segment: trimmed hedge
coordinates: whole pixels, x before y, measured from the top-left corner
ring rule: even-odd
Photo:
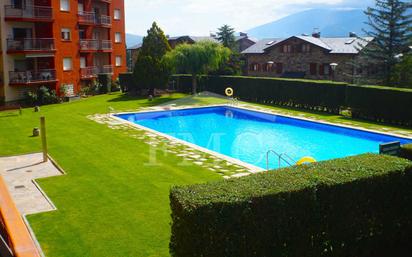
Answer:
[[[403,145],[401,149],[401,157],[408,159],[412,161],[412,144],[405,144],[407,145]]]
[[[289,79],[248,77],[236,76],[202,76],[199,80],[199,86],[200,90],[213,92],[219,94],[224,95],[224,90],[228,87],[232,87],[235,92],[235,96],[243,100],[247,101],[293,107],[305,109],[323,111],[338,114],[341,108],[351,108],[354,117],[383,122],[412,126],[412,89],[405,89],[371,86],[358,86],[335,82]],[[179,91],[189,93],[191,88],[191,77],[187,75],[175,75],[174,78],[177,82]]]
[[[294,256],[298,257],[339,256],[396,256],[394,249],[402,256],[402,246],[409,247],[412,234],[412,163],[407,160],[389,156],[367,154],[358,156],[318,163],[311,165],[293,167],[251,176],[206,184],[172,188],[170,195],[172,215],[172,234],[170,244],[170,252],[172,256],[187,257],[256,256]]]

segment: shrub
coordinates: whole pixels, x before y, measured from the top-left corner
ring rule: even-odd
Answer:
[[[401,149],[401,157],[408,159],[412,161],[412,144],[405,144],[407,145],[403,145]]]
[[[134,78],[132,73],[122,73],[120,74],[119,75],[119,81],[122,92],[128,92],[136,87],[133,86],[134,82]]]
[[[29,105],[44,105],[58,103],[62,100],[57,96],[57,94],[55,90],[51,90],[44,86],[42,86],[34,90],[30,91],[29,90],[26,94],[25,103]]]
[[[172,215],[172,234],[170,244],[170,252],[172,256],[186,257],[207,256],[294,256],[298,257],[325,256],[371,256],[389,251],[387,256],[393,256],[391,249],[400,249],[397,244],[404,241],[408,247],[412,233],[412,163],[404,159],[388,156],[367,154],[358,156],[283,169],[251,176],[206,184],[172,188],[170,195]]]
[[[105,74],[101,73],[103,74],[98,74],[98,83],[102,86],[99,88],[100,90],[99,94],[100,93],[104,94],[110,92],[111,92],[111,75],[109,74]]]

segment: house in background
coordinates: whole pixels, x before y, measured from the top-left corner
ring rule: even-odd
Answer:
[[[322,37],[318,31],[311,36],[293,36],[285,39],[279,38],[267,39],[261,40],[242,52],[246,60],[247,66],[247,71],[245,75],[251,76],[268,77],[301,78],[310,79],[343,81],[352,82],[353,78],[359,73],[370,72],[368,71],[356,69],[353,64],[357,62],[360,51],[367,46],[374,39],[367,37],[361,38],[352,33],[348,37],[336,38],[330,38]]]
[[[173,50],[177,45],[184,44],[194,44],[201,41],[207,41],[218,42],[215,35],[211,34],[210,36],[188,36],[188,35],[172,37],[166,36],[171,47]],[[128,63],[128,67],[129,71],[133,71],[134,67],[135,62],[136,63],[140,50],[142,43],[141,43],[127,49],[129,58]]]
[[[126,60],[124,0],[111,1],[81,0],[76,1],[72,0],[0,0],[1,14],[0,28],[1,32],[1,50],[0,72],[2,76],[0,94],[6,102],[14,101],[22,99],[26,93],[44,85],[58,93],[63,85],[68,95],[77,95],[82,87],[87,85],[101,73],[108,74],[114,79],[118,78],[118,74],[126,70]]]
[[[240,32],[239,34],[240,35],[235,37],[235,49],[240,53],[252,46],[258,42],[258,40],[253,38],[250,38],[247,33]]]

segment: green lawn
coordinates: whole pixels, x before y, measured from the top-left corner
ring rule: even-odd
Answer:
[[[190,184],[222,179],[219,175],[198,166],[176,166],[182,159],[173,155],[158,155],[159,166],[147,166],[143,164],[149,160],[149,146],[119,131],[86,119],[89,114],[107,113],[109,105],[117,110],[128,110],[160,104],[175,100],[177,105],[214,104],[224,103],[228,100],[206,97],[180,99],[185,95],[176,94],[159,98],[152,102],[142,99],[135,99],[119,94],[98,96],[78,102],[41,107],[41,113],[35,113],[30,109],[25,109],[22,116],[18,116],[16,112],[0,112],[0,156],[20,154],[40,151],[40,139],[30,137],[32,128],[38,126],[40,116],[44,115],[47,120],[49,150],[53,157],[69,175],[41,180],[40,185],[57,207],[58,211],[30,216],[29,221],[46,255],[51,257],[68,256],[108,256],[112,257],[139,256],[168,256],[168,246],[170,231],[169,189],[173,185]],[[367,122],[348,120],[338,116],[312,112],[303,112],[291,109],[264,106],[280,113],[297,115],[339,123],[349,122],[353,125],[370,128],[408,133],[412,131],[404,128],[389,127]]]
[[[87,100],[72,103],[41,107],[41,113],[33,113],[31,109],[25,109],[22,116],[13,116],[14,112],[0,113],[0,156],[40,151],[40,139],[29,137],[33,127],[38,126],[39,115],[45,115],[47,122],[49,150],[53,157],[69,175],[40,180],[41,186],[57,207],[59,211],[29,216],[29,221],[46,255],[52,257],[65,256],[69,257],[78,256],[168,256],[168,246],[170,230],[170,216],[168,195],[170,187],[177,184],[189,184],[221,179],[218,175],[197,166],[175,166],[182,160],[174,156],[158,156],[159,166],[143,166],[148,160],[149,146],[122,133],[85,118],[88,114],[107,113],[109,105],[118,110],[131,109],[150,105],[146,99],[134,100],[117,94],[93,97]],[[181,94],[155,100],[152,105],[181,97]]]

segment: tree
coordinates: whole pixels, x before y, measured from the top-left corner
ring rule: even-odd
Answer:
[[[149,89],[149,94],[154,95],[154,88],[164,88],[167,84],[170,75],[170,71],[167,65],[163,60],[164,55],[171,50],[169,43],[163,31],[159,28],[155,22],[154,22],[152,26],[148,31],[146,37],[144,37],[141,49],[137,58],[133,74],[135,82],[135,87],[133,91],[144,89]]]
[[[191,45],[187,44],[183,44],[179,45],[173,50],[167,54],[165,58],[170,65],[175,69],[175,71],[188,73],[192,75],[192,88],[193,94],[197,94],[197,79],[199,75],[206,74],[211,71],[218,69],[220,65],[228,59],[231,53],[230,49],[226,48],[217,43],[210,41],[203,41]]]
[[[408,53],[410,54],[406,54],[402,57],[402,61],[397,65],[396,64],[393,77],[393,81],[397,82],[399,86],[412,88],[412,53]]]
[[[412,22],[411,15],[407,15],[408,8],[411,8],[411,4],[401,0],[376,0],[376,7],[370,7],[364,12],[368,16],[368,20],[367,24],[371,27],[371,31],[365,31],[366,35],[375,39],[370,44],[363,52],[370,64],[381,67],[378,73],[378,78],[388,85],[392,84],[391,78],[394,71],[394,67],[398,64],[399,60],[396,56],[403,52],[408,48],[411,36],[411,28]]]
[[[223,45],[223,46],[233,50],[233,49],[235,45],[235,35],[234,37],[235,30],[231,27],[228,25],[223,25],[223,26],[219,28],[217,34],[217,38]]]

